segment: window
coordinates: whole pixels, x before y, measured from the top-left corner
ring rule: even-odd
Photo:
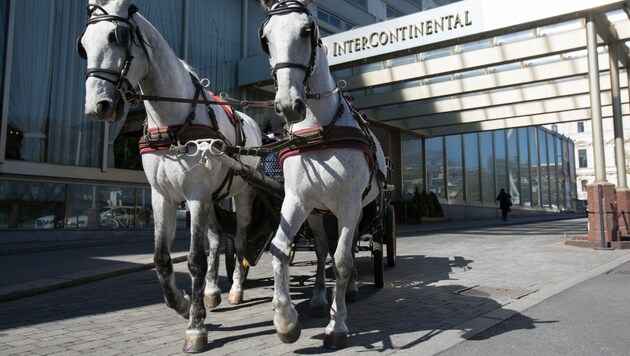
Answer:
[[[586,180],[581,180],[581,190],[583,191],[587,191],[587,189],[588,181]]]
[[[585,122],[581,121],[577,123],[577,132],[579,133],[583,133],[584,131],[584,123]]]
[[[435,193],[440,198],[445,198],[444,179],[444,158],[443,137],[436,137],[425,140],[426,158],[425,156],[426,164],[427,184],[429,191]]]
[[[367,0],[351,0],[349,1],[363,8],[367,8]]]
[[[398,11],[394,9],[389,6],[387,6],[386,13],[386,18],[389,19],[399,17],[401,16],[401,13]]]
[[[340,18],[325,11],[321,9],[318,9],[317,14],[317,18],[321,21],[329,24],[344,31],[352,29],[354,25],[341,19]]]
[[[464,149],[465,189],[466,201],[473,202],[481,201],[480,182],[479,148],[478,133],[472,133],[470,134],[464,134]]]
[[[579,168],[587,168],[588,166],[587,154],[587,150],[585,149],[581,149],[579,150],[578,151],[578,164]]]
[[[422,139],[418,137],[404,134],[402,134],[402,154],[403,158],[402,162],[402,170],[403,186],[402,190],[403,194],[403,199],[411,199],[416,189],[419,193],[424,190],[422,171]]]
[[[462,135],[445,136],[447,176],[447,199],[450,200],[465,201],[464,190],[463,163],[462,152]]]

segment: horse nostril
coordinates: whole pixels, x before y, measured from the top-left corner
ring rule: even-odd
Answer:
[[[306,109],[306,105],[303,99],[297,99],[294,103],[293,107],[293,111],[297,113],[302,114]]]
[[[101,101],[97,103],[96,108],[96,113],[105,113],[110,111],[111,105],[108,101]]]
[[[276,114],[281,114],[282,112],[280,105],[277,101],[274,106],[274,107]]]

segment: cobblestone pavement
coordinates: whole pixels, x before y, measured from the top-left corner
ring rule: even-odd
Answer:
[[[570,287],[630,260],[629,251],[604,251],[565,246],[563,234],[586,231],[586,219],[567,220],[417,233],[399,231],[396,266],[385,268],[385,288],[373,288],[370,252],[359,252],[357,258],[360,280],[359,301],[349,304],[347,324],[350,330],[347,348],[336,353],[385,355],[394,354],[434,355]],[[34,296],[0,303],[0,355],[181,355],[187,321],[165,306],[155,270],[144,270]],[[224,268],[220,271],[224,302],[207,314],[206,323],[209,333],[209,354],[224,355],[235,353],[249,355],[320,354],[332,352],[321,347],[327,318],[316,318],[308,316],[308,300],[314,280],[314,253],[304,249],[297,252],[292,269],[291,296],[298,309],[303,330],[300,338],[295,344],[282,344],[275,335],[271,302],[273,291],[271,259],[267,252],[249,272],[244,303],[236,306],[227,305],[228,286]],[[190,289],[186,263],[177,263],[175,269],[179,287]]]

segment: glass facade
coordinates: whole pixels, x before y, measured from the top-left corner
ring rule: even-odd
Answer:
[[[16,1],[0,0],[0,62],[1,90],[8,89],[8,93],[1,96],[0,107],[7,130],[1,133],[6,141],[0,163],[5,162],[5,167],[15,167],[11,175],[0,175],[0,228],[12,229],[85,228],[143,228],[152,226],[150,189],[141,172],[130,174],[124,172],[143,170],[137,144],[146,115],[142,106],[131,110],[123,122],[109,124],[92,121],[83,114],[85,92],[84,75],[86,62],[77,55],[74,40],[85,28],[87,17],[84,5],[78,6],[71,0],[30,0]],[[136,0],[140,13],[156,27],[179,57],[183,58],[201,78],[207,78],[214,93],[226,92],[233,96],[242,96],[237,80],[237,64],[242,55],[242,1],[208,1]],[[255,34],[263,17],[259,2],[251,0],[246,5],[255,9],[247,25],[248,31]],[[246,48],[251,54],[260,52],[259,39],[253,37]],[[179,212],[178,226],[185,226],[185,209]],[[6,63],[10,63],[10,76],[5,83]],[[38,172],[56,172],[44,177],[37,177]],[[24,172],[33,173],[37,178],[27,179]],[[103,181],[109,171],[112,176]]]
[[[478,133],[472,133],[463,135],[464,141],[464,158],[465,166],[464,164],[465,174],[465,200],[468,202],[481,202],[479,156]]]
[[[425,156],[427,181],[427,190],[436,194],[440,198],[444,199],[446,194],[445,183],[444,147],[443,144],[444,140],[441,136],[436,138],[426,139],[425,144],[426,155]]]
[[[430,138],[424,140],[426,154],[425,159],[426,169],[419,165],[423,160],[416,156],[421,152],[422,143],[420,138],[403,134],[402,154],[404,165],[403,184],[405,191],[402,199],[408,202],[414,189],[430,191],[436,193],[441,202],[448,204],[479,204],[494,208],[496,196],[502,187],[511,195],[515,206],[526,208],[544,208],[552,210],[573,209],[577,195],[574,168],[571,167],[571,154],[574,145],[571,140],[540,127],[530,127]],[[548,155],[548,147],[552,147],[553,155]],[[559,151],[554,150],[556,146],[561,147]],[[422,172],[427,175],[423,180]],[[426,181],[426,186],[419,185]]]
[[[22,179],[0,179],[0,229],[48,229],[69,228],[73,229],[118,228],[153,228],[153,219],[151,207],[151,192],[147,187],[133,186],[122,184],[111,185],[106,183],[98,184],[88,184],[59,182],[55,181],[37,181]],[[183,205],[178,212],[178,227],[186,227],[186,210]]]
[[[153,224],[150,189],[144,178],[137,146],[146,114],[142,106],[131,110],[124,122],[110,124],[93,122],[83,114],[85,62],[75,52],[75,38],[85,29],[86,18],[85,5],[77,6],[74,0],[0,0],[0,110],[2,114],[0,163],[0,229],[81,229],[150,228]],[[500,188],[507,188],[516,204],[526,208],[562,209],[571,207],[575,198],[575,165],[572,142],[552,132],[536,127],[530,127],[426,138],[406,133],[400,133],[400,185],[402,200],[410,200],[415,190],[433,192],[445,203],[495,206],[495,197]],[[202,77],[210,81],[209,89],[252,100],[269,100],[271,95],[263,90],[238,87],[239,60],[261,53],[259,38],[255,35],[264,17],[259,1],[136,0],[140,13],[154,25],[178,55]],[[461,44],[344,69],[348,72],[361,73],[490,48],[537,37],[533,29],[479,41]],[[411,80],[357,91],[358,95],[368,95],[503,72],[521,68],[520,61],[495,66]],[[318,11],[318,19],[345,31],[355,25],[331,13]],[[249,108],[244,111],[254,118],[261,118],[267,111],[259,108]],[[178,212],[178,227],[186,226],[186,211],[183,205]],[[547,57],[525,64],[535,66],[560,59],[554,57]],[[369,5],[367,1],[350,1],[358,5],[357,12]],[[448,97],[425,99],[435,103]],[[243,11],[248,13],[248,22],[243,24]],[[546,33],[556,30],[551,26]]]
[[[402,146],[402,178],[403,184],[402,189],[402,193],[406,200],[411,198],[415,190],[422,191],[424,186],[424,181],[422,171],[423,165],[422,161],[423,157],[423,152],[422,148],[423,143],[421,138],[411,135],[403,134],[401,138]]]

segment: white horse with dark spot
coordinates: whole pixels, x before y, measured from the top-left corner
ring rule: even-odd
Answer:
[[[282,114],[289,125],[290,137],[308,137],[324,141],[324,145],[303,147],[282,154],[285,196],[281,211],[281,223],[272,242],[274,277],[274,324],[279,338],[286,343],[296,342],[301,332],[297,313],[291,302],[289,291],[289,258],[292,238],[313,210],[330,211],[338,219],[338,243],[333,255],[333,267],[336,279],[330,311],[330,321],[325,330],[324,347],[345,348],[348,330],[346,323],[346,288],[354,269],[353,262],[354,237],[364,206],[377,198],[382,191],[386,166],[384,154],[376,138],[355,115],[341,95],[330,72],[324,47],[321,42],[315,21],[308,8],[312,0],[286,1],[260,0],[267,11],[267,16],[260,29],[261,44],[269,56],[270,64],[276,85],[275,110]],[[316,286],[311,304],[326,303],[325,288]],[[326,246],[327,241],[316,234],[315,246]]]
[[[154,260],[167,305],[189,320],[184,345],[184,352],[202,352],[208,348],[208,336],[204,322],[206,315],[204,303],[211,308],[221,302],[221,292],[218,285],[219,231],[215,218],[213,203],[233,196],[237,219],[236,239],[238,259],[229,296],[230,303],[239,303],[243,297],[241,285],[243,281],[242,252],[246,243],[246,229],[251,219],[251,211],[255,194],[253,188],[219,162],[211,159],[201,162],[199,157],[192,157],[201,139],[211,139],[202,142],[233,145],[261,146],[261,134],[255,121],[242,113],[232,113],[230,109],[222,106],[199,104],[194,101],[219,101],[200,85],[200,81],[177,56],[157,30],[140,14],[130,0],[101,0],[87,6],[89,18],[85,31],[77,41],[77,51],[87,60],[85,114],[95,120],[114,123],[126,117],[126,101],[133,100],[137,84],[142,94],[163,98],[187,98],[192,100],[184,103],[165,100],[144,101],[147,114],[146,130],[141,141],[143,167],[152,190],[152,202],[155,224],[155,249]],[[175,236],[177,207],[183,201],[187,201],[191,219],[191,236],[188,265],[192,281],[191,296],[177,289],[169,250]],[[241,162],[252,167],[258,167],[259,157],[240,157]]]

